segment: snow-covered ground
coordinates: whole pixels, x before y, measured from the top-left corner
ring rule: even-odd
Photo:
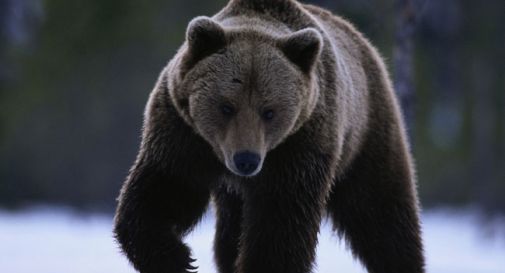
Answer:
[[[120,252],[112,237],[111,230],[112,220],[109,215],[77,215],[65,210],[45,208],[13,213],[0,210],[0,273],[69,273],[95,273],[125,273],[134,271]],[[456,213],[444,211],[432,211],[423,214],[424,237],[427,257],[427,273],[505,273],[505,226],[496,228],[478,221],[472,212]],[[329,224],[325,223],[321,230],[317,262],[315,272],[345,272],[350,273],[365,272],[361,266],[353,259],[343,243],[331,234]],[[213,233],[214,219],[209,215],[186,239],[198,260],[199,272],[216,272],[213,264],[211,248]],[[499,230],[498,234],[487,236],[489,230]]]

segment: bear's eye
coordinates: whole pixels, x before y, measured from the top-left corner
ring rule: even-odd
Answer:
[[[222,114],[226,116],[232,116],[235,112],[235,108],[234,110],[233,106],[226,104],[222,105],[221,105],[220,109]]]
[[[265,111],[264,111],[262,115],[262,118],[267,121],[269,121],[273,119],[274,115],[274,111],[270,109]]]

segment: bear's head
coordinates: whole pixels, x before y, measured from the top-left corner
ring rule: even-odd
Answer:
[[[259,173],[267,153],[278,145],[288,136],[297,131],[309,117],[314,109],[319,95],[319,91],[315,77],[315,67],[320,55],[323,41],[318,31],[312,28],[303,29],[292,33],[278,34],[245,28],[225,28],[213,19],[206,17],[199,17],[191,21],[187,30],[186,43],[181,49],[179,56],[168,66],[173,68],[169,73],[176,74],[171,80],[170,96],[179,113],[213,148],[218,158],[234,173],[241,176],[252,176]]]

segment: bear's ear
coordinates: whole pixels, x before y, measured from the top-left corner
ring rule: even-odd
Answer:
[[[323,40],[320,33],[316,29],[310,28],[305,28],[307,29],[300,30],[288,36],[281,39],[280,43],[280,47],[286,57],[298,66],[305,73],[310,73],[316,62],[321,52]]]
[[[224,47],[226,43],[225,31],[217,22],[208,17],[200,16],[192,20],[189,24],[186,34],[186,38],[188,45],[188,50],[187,54],[188,56],[187,65],[192,66],[202,59]]]

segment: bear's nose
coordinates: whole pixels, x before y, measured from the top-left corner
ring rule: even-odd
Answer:
[[[258,154],[247,151],[243,151],[245,152],[240,152],[235,154],[233,158],[236,168],[240,173],[242,175],[249,175],[253,173],[257,168],[261,160],[260,156]]]

